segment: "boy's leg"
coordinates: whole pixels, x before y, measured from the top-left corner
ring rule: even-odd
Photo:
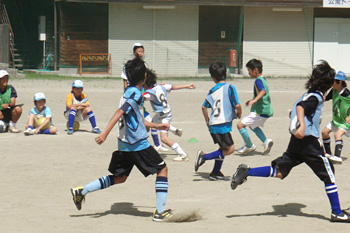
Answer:
[[[167,168],[168,167],[165,167],[157,173],[156,184],[155,182],[156,198],[156,211],[159,213],[163,213],[165,210],[165,206],[167,198],[168,187]]]
[[[343,146],[343,142],[342,137],[345,133],[345,131],[339,128],[338,128],[334,135],[335,139],[335,146],[334,155],[331,155],[327,157],[334,163],[339,164],[343,163],[342,162],[341,153]]]
[[[101,130],[97,127],[96,122],[96,120],[93,112],[91,108],[88,107],[84,109],[82,114],[84,119],[88,118],[92,127],[92,132],[98,134],[102,133],[101,132]]]
[[[161,130],[160,133],[161,137],[161,141],[165,144],[169,146],[174,151],[178,154],[178,157],[177,157],[172,160],[177,161],[188,161],[188,156],[184,151],[179,144],[175,142],[168,138],[168,132],[166,131]]]
[[[328,129],[328,124],[327,127],[325,127],[322,131],[322,136],[324,149],[326,154],[331,155],[332,155],[331,148],[331,141],[330,134],[332,131],[329,127]]]
[[[170,126],[169,131],[178,136],[181,137],[183,132],[183,129],[179,129],[171,125]]]
[[[67,134],[69,135],[73,134],[73,127],[77,112],[75,109],[71,109],[69,112],[68,119],[68,129]]]
[[[252,144],[249,134],[249,133],[246,128],[246,126],[241,120],[237,125],[237,127],[246,145],[237,150],[238,153],[242,153],[242,154],[250,152],[255,150],[256,149],[254,144]]]
[[[257,136],[264,144],[264,151],[261,153],[264,155],[269,153],[273,145],[273,141],[271,139],[267,139],[264,133],[260,127],[257,127],[253,129],[252,130]]]
[[[35,121],[34,121],[36,117],[35,116],[34,114],[30,114],[28,120],[27,124],[27,128],[24,132],[25,135],[33,135],[34,133],[34,125]]]

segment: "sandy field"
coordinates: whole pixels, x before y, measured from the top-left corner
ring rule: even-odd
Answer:
[[[170,104],[173,109],[173,125],[184,130],[182,137],[170,135],[190,156],[190,162],[173,162],[174,152],[162,154],[169,168],[169,190],[166,208],[171,208],[178,216],[194,211],[200,215],[202,219],[192,222],[172,223],[168,222],[158,223],[152,221],[151,216],[155,206],[155,175],[145,178],[135,167],[126,183],[87,195],[81,211],[78,211],[73,203],[70,188],[74,186],[84,185],[110,173],[107,170],[112,152],[117,149],[116,128],[102,146],[96,145],[89,121],[80,124],[80,131],[68,136],[66,132],[66,121],[63,115],[66,96],[70,92],[72,80],[40,80],[10,79],[10,83],[15,87],[18,93],[17,103],[23,103],[23,114],[16,126],[23,131],[18,134],[6,133],[0,134],[0,174],[0,233],[52,233],[73,232],[77,233],[142,232],[272,232],[349,232],[349,225],[329,222],[331,210],[323,184],[305,164],[296,167],[285,180],[249,177],[247,182],[235,190],[231,190],[229,181],[209,181],[208,177],[213,165],[213,161],[207,161],[195,174],[194,169],[195,155],[199,149],[208,152],[216,150],[202,116],[201,107],[208,91],[215,83],[208,81],[194,81],[198,89],[173,91],[168,95]],[[290,136],[288,130],[289,121],[288,114],[293,104],[305,90],[304,85],[306,80],[298,79],[268,79],[275,116],[268,120],[263,129],[266,135],[274,141],[274,145],[269,155],[261,156],[262,144],[253,132],[249,130],[253,142],[257,147],[257,151],[244,156],[233,154],[226,158],[221,171],[230,178],[239,164],[245,163],[252,167],[269,165],[272,160],[281,155],[287,147]],[[121,79],[102,80],[85,80],[85,92],[88,97],[96,117],[98,126],[103,130],[117,108],[122,91],[122,83]],[[24,136],[23,132],[29,111],[33,106],[33,93],[43,91],[47,98],[47,104],[53,112],[53,122],[58,129],[57,135],[46,135]],[[347,158],[350,151],[349,139],[344,137],[343,164],[335,166],[338,190],[342,208],[350,207],[349,164]],[[236,86],[241,104],[252,98],[253,79],[238,79],[227,81]],[[324,106],[322,129],[331,119],[331,102]],[[232,134],[237,149],[243,145],[243,141],[236,128],[237,120],[235,120]],[[249,107],[243,107],[243,117],[249,113]],[[184,81],[167,81],[165,83],[184,84]],[[334,139],[332,134],[332,150],[334,150]],[[151,110],[147,102],[146,107]]]

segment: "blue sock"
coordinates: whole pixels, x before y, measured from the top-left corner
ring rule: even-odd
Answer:
[[[88,194],[87,193],[99,190],[110,187],[112,185],[114,185],[114,177],[112,176],[104,176],[84,186],[82,193],[84,195]]]
[[[93,111],[91,111],[87,113],[87,115],[91,124],[92,128],[95,128],[96,126],[96,122],[95,117]]]
[[[154,129],[151,129],[151,133],[154,143],[154,145],[158,147],[160,145],[158,135],[158,131]]]
[[[73,125],[74,125],[75,118],[77,111],[75,110],[70,110],[68,118],[68,127],[69,129],[73,129]]]
[[[29,125],[28,128],[33,129],[34,129],[33,126]]]
[[[332,211],[337,215],[341,214],[342,212],[341,208],[340,207],[339,199],[337,190],[337,186],[334,184],[326,184],[325,186],[326,192],[330,202]]]
[[[265,139],[267,139],[262,130],[260,127],[257,127],[253,129],[252,130],[263,143],[267,140]]]
[[[223,152],[222,154],[222,150],[219,150],[212,152],[204,155],[203,159],[206,160],[219,159],[217,158],[223,159],[224,157]]]
[[[271,166],[263,166],[265,167],[250,168],[248,171],[248,176],[266,177],[276,177],[277,173],[277,169]]]
[[[222,159],[215,159],[214,167],[212,173],[217,174],[219,174],[221,170],[222,165],[224,160]]]
[[[157,176],[156,181],[155,187],[156,193],[156,208],[158,212],[159,213],[163,213],[165,210],[165,205],[167,197],[168,187],[168,181],[167,177],[163,177]]]
[[[239,129],[239,133],[240,133],[247,147],[251,148],[252,147],[252,143],[249,136],[249,133],[246,128],[242,128],[244,129]]]
[[[41,130],[37,133],[40,134],[50,134],[50,129],[44,129],[46,130]]]

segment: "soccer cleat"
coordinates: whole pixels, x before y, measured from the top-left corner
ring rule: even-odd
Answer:
[[[200,151],[197,152],[197,154],[195,162],[195,172],[197,172],[200,166],[204,164],[205,163],[204,156],[204,152],[200,150]]]
[[[72,135],[73,133],[73,129],[68,129],[67,132],[68,135]]]
[[[24,132],[24,133],[26,136],[33,135],[34,134],[34,130],[30,128],[27,128]]]
[[[75,204],[77,209],[80,210],[81,210],[83,200],[84,202],[85,200],[85,195],[82,194],[83,188],[82,186],[78,186],[80,187],[75,187],[71,188],[71,192],[73,196],[73,201]]]
[[[350,223],[350,217],[349,213],[344,210],[342,210],[342,213],[338,215],[336,215],[332,210],[331,218],[331,222],[339,222]]]
[[[185,161],[185,162],[189,161],[188,155],[186,154],[182,154],[184,155],[179,155],[173,159],[173,161],[180,162]]]
[[[16,128],[17,127],[12,126],[12,128],[10,125],[9,130],[11,133],[18,133],[21,131]]]
[[[92,133],[99,134],[101,134],[102,131],[97,127],[96,127],[92,129]]]
[[[232,176],[231,185],[231,189],[233,189],[233,190],[237,188],[237,186],[243,184],[247,179],[248,174],[248,170],[250,169],[248,165],[242,164],[238,166],[236,173]]]
[[[176,129],[175,133],[174,134],[180,137],[182,136],[183,130],[181,129]]]
[[[167,210],[166,209],[163,213],[159,213],[156,209],[154,212],[152,216],[153,221],[164,221],[169,218],[173,216],[170,209]]]
[[[264,151],[261,153],[264,155],[268,154],[270,152],[273,145],[273,141],[271,139],[267,139],[265,143],[264,144]]]
[[[343,161],[341,157],[332,155],[330,155],[329,160],[330,160],[335,164],[342,164]]]
[[[227,181],[228,179],[229,178],[225,177],[223,173],[220,173],[222,172],[216,174],[216,173],[211,172],[209,176],[209,179],[214,181],[218,180],[222,180]]]
[[[328,158],[329,158],[333,155],[326,153],[325,153],[324,156]]]
[[[256,150],[256,146],[253,144],[251,148],[250,146],[250,148],[246,146],[246,145],[237,150],[237,152],[241,154],[245,154]]]
[[[160,144],[159,146],[154,146],[154,149],[158,152],[167,152],[170,150],[164,147]]]

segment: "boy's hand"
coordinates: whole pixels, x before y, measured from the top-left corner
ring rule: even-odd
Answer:
[[[248,106],[252,106],[255,102],[254,100],[250,100],[245,103],[247,107]]]
[[[241,112],[236,112],[237,118],[240,119],[241,119]]]
[[[95,138],[96,143],[100,145],[106,140],[108,134],[104,131],[102,133]]]
[[[34,135],[37,135],[39,132],[39,128],[38,128],[34,131]]]
[[[161,123],[163,124],[157,124],[156,129],[159,130],[167,130],[168,131],[170,127],[170,125],[165,123]]]
[[[299,139],[303,139],[305,135],[305,126],[300,126],[297,130],[295,134],[294,135],[295,137]]]
[[[188,87],[188,89],[195,89],[197,87],[193,84],[190,84]]]

